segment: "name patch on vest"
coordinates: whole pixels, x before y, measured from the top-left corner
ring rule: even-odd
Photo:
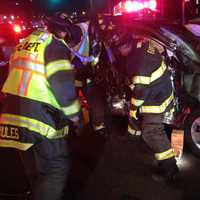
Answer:
[[[0,138],[11,139],[13,139],[18,140],[19,138],[19,129],[15,127],[2,126],[1,124],[0,129]]]
[[[37,42],[26,42],[25,44],[21,44],[17,46],[17,51],[24,50],[38,52],[38,48],[41,43]]]

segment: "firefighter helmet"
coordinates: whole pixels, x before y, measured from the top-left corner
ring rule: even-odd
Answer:
[[[113,35],[113,31],[112,34],[112,35],[109,40],[109,45],[113,48],[117,48],[127,43],[130,43],[133,39],[132,34],[131,34],[127,31],[121,29],[119,30],[115,30]]]
[[[71,27],[72,25],[73,27],[73,23],[70,17],[67,13],[63,12],[59,12],[61,11],[57,12],[49,16],[46,16],[46,18],[47,26],[54,27],[56,29],[63,31],[69,31]]]

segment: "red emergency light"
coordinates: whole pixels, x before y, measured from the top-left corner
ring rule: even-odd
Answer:
[[[13,26],[13,28],[14,32],[18,34],[21,33],[22,29],[20,25],[16,24]]]
[[[144,9],[148,9],[154,11],[156,10],[157,6],[157,1],[155,0],[142,0],[144,1],[138,0],[126,0],[128,1],[123,1],[119,3],[115,6],[113,11],[114,13],[114,15],[122,15],[124,13],[129,13],[142,11]]]

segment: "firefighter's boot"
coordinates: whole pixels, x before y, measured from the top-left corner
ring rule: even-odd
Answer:
[[[106,137],[108,136],[107,131],[105,127],[104,123],[99,123],[101,124],[97,124],[93,125],[93,127],[95,135],[99,136]]]
[[[179,172],[178,166],[177,166],[175,158],[169,158],[171,159],[164,160],[159,162],[158,167],[154,173],[152,175],[153,180],[157,181],[158,182],[172,182],[176,180],[178,172]]]

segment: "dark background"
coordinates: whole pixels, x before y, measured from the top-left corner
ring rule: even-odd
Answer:
[[[117,4],[120,0],[1,0],[1,4],[0,13],[13,12],[19,12],[21,9],[23,13],[24,8],[26,8],[26,12],[29,13],[30,11],[35,12],[51,12],[57,10],[67,10],[88,9],[92,5],[94,9],[98,11],[102,11],[106,12],[110,11],[113,6],[113,5]],[[169,16],[173,16],[180,15],[181,5],[182,0],[157,0],[158,2],[159,9],[161,9],[163,13],[164,12]],[[194,0],[190,0],[191,3]],[[176,8],[173,6],[176,5]],[[179,10],[179,12],[176,11]]]
[[[24,18],[30,18],[34,15],[47,14],[60,10],[71,12],[78,10],[88,10],[92,8],[92,10],[98,12],[111,13],[113,6],[117,4],[121,0],[1,0],[0,14],[7,14],[5,15],[11,14],[18,15]],[[182,20],[183,16],[183,3],[182,5],[183,0],[157,0],[159,13],[162,18],[166,18],[170,20]],[[200,13],[199,11],[200,9],[199,5],[196,5],[196,0],[191,0],[185,3],[184,16],[185,20],[194,18],[199,17]]]

